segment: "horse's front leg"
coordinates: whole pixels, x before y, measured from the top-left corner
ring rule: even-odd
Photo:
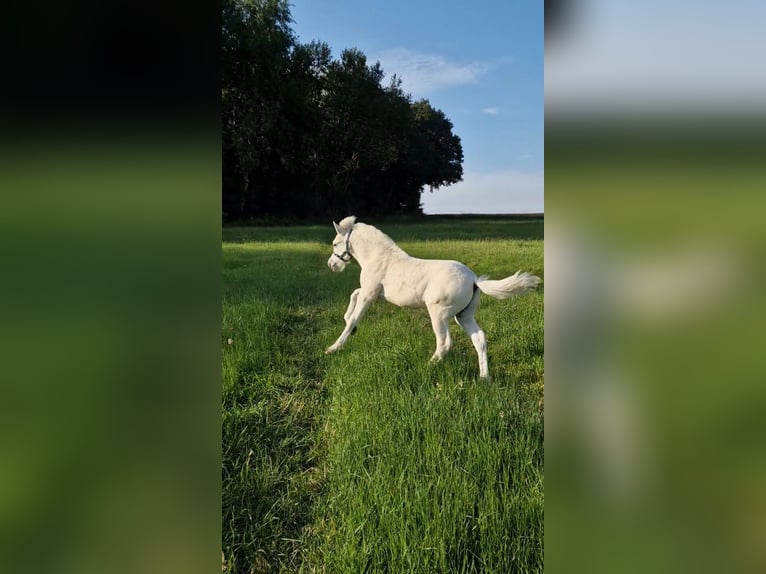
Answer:
[[[364,314],[369,306],[377,297],[379,292],[379,288],[367,290],[361,288],[354,291],[351,296],[350,304],[345,317],[346,323],[344,330],[336,341],[331,346],[326,349],[327,354],[333,353],[339,350],[345,343],[347,339],[356,327],[357,324]]]
[[[358,288],[351,293],[349,305],[345,314],[344,315],[344,321],[348,322],[355,308],[358,296],[361,291],[361,288]]]

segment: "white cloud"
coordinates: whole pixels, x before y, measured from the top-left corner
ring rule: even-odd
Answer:
[[[492,172],[466,172],[462,182],[430,192],[426,189],[422,196],[424,212],[428,214],[449,213],[502,213],[506,214],[521,213],[542,213],[544,209],[544,176],[542,172],[528,172],[513,170]]]
[[[406,49],[391,49],[370,57],[371,61],[380,61],[383,69],[389,77],[395,74],[402,79],[403,87],[405,91],[419,97],[425,96],[442,89],[453,86],[476,84],[479,80],[492,67],[489,63],[474,62],[463,64],[448,62],[443,56],[428,54]]]
[[[485,108],[482,111],[485,113],[492,115],[496,115],[500,113],[500,107],[496,106]]]

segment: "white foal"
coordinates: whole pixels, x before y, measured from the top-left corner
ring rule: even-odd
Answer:
[[[351,294],[349,305],[344,317],[346,326],[338,338],[325,352],[334,353],[342,347],[371,303],[379,297],[401,307],[424,307],[428,310],[436,338],[436,349],[430,360],[439,362],[449,350],[452,344],[448,323],[453,317],[469,336],[478,354],[480,378],[489,377],[486,336],[474,319],[480,300],[480,291],[500,300],[525,293],[535,288],[542,281],[537,277],[522,271],[501,280],[489,280],[484,277],[477,277],[468,267],[456,261],[419,259],[410,256],[395,244],[393,240],[373,226],[356,222],[356,218],[350,215],[337,224],[333,223],[337,234],[333,242],[333,252],[327,263],[332,271],[341,272],[353,257],[361,266],[360,287]]]

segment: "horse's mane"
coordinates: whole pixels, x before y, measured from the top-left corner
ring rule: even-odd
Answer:
[[[338,225],[342,230],[352,229],[363,232],[360,235],[366,240],[372,241],[385,250],[394,253],[405,253],[389,236],[372,225],[361,223],[356,223],[356,216],[348,216],[339,222]]]
[[[374,226],[362,223],[357,223],[354,227],[355,230],[364,230],[365,239],[372,240],[377,244],[387,250],[396,251],[402,251],[400,247],[386,234],[375,227]]]

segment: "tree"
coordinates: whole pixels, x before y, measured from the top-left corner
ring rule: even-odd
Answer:
[[[463,153],[460,138],[452,132],[453,124],[441,110],[433,108],[427,99],[422,99],[412,105],[417,133],[412,160],[414,164],[413,169],[423,179],[423,185],[429,187],[430,191],[462,180],[463,170],[462,171]]]
[[[332,210],[341,209],[371,213],[379,211],[376,207],[379,188],[383,182],[385,172],[398,161],[400,148],[407,135],[408,102],[393,90],[380,87],[384,73],[379,63],[368,65],[364,54],[354,48],[343,52],[340,59],[331,64],[324,79],[323,97],[320,103],[323,121],[319,155],[322,159],[324,193],[322,198]]]
[[[224,211],[241,217],[253,208],[250,203],[258,199],[252,193],[259,192],[262,200],[267,196],[283,134],[284,120],[282,103],[284,99],[283,81],[289,68],[290,52],[296,41],[290,26],[291,19],[287,0],[223,0],[222,9],[222,128]]]
[[[222,39],[222,82],[223,212],[230,219],[244,219],[255,216],[303,217],[338,216],[352,212],[361,216],[420,212],[422,188],[435,189],[462,179],[462,147],[449,119],[425,99],[412,103],[395,75],[386,86],[380,62],[369,64],[365,55],[357,49],[344,50],[336,61],[325,42],[298,43],[291,29],[291,16],[287,0],[223,0]]]

